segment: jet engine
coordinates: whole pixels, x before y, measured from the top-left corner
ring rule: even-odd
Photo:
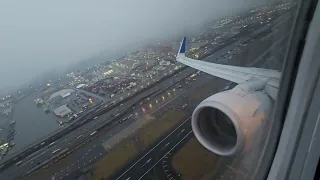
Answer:
[[[203,146],[209,150],[219,155],[226,156],[232,156],[247,151],[253,147],[251,146],[264,128],[266,123],[266,120],[270,118],[271,112],[273,105],[273,100],[263,91],[265,83],[261,81],[250,81],[252,82],[243,83],[236,86],[232,89],[215,94],[202,101],[195,109],[192,115],[192,128],[196,137]]]

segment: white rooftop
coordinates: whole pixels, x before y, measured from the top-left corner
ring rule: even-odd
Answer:
[[[52,94],[49,99],[50,100],[58,96],[64,97],[70,93],[70,94],[74,92],[74,90],[72,89],[64,89],[62,90],[61,90],[57,92]]]
[[[53,110],[56,115],[62,117],[63,117],[69,113],[73,112],[65,105],[63,105]]]
[[[76,88],[78,89],[84,87],[86,85],[84,84],[79,84]]]

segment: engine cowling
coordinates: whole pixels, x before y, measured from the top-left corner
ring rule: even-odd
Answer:
[[[259,135],[259,133],[265,125],[266,119],[270,118],[271,112],[273,105],[273,101],[267,94],[262,91],[263,87],[257,84],[254,84],[259,86],[252,86],[252,82],[247,84],[240,84],[230,90],[215,94],[202,101],[195,109],[192,115],[192,128],[196,137],[203,146],[209,150],[219,155],[226,156],[231,156],[248,150],[252,148],[252,144]]]

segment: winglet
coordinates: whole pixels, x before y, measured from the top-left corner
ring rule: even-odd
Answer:
[[[184,37],[181,42],[181,43],[177,57],[179,54],[184,54],[186,50],[186,37]]]

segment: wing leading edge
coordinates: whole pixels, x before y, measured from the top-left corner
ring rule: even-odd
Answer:
[[[279,81],[281,74],[279,71],[260,68],[244,67],[225,65],[214,63],[207,62],[199,60],[192,59],[185,56],[186,46],[186,37],[184,37],[181,43],[178,54],[176,58],[177,61],[182,63],[188,66],[217,77],[231,81],[239,84],[248,81],[248,80],[259,79],[266,81],[268,85],[274,88],[278,89],[279,85]]]

